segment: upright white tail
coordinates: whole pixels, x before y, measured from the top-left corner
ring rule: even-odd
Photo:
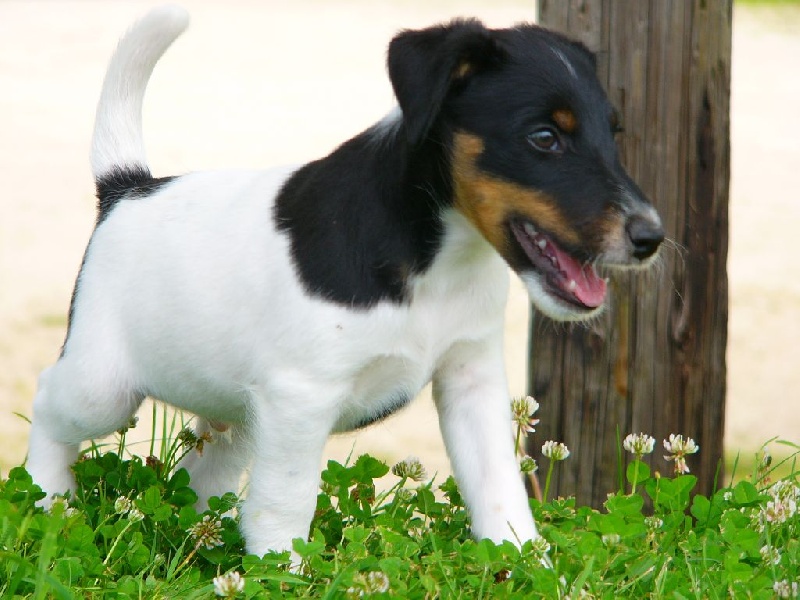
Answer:
[[[140,170],[148,171],[142,131],[142,107],[146,87],[155,65],[170,45],[188,27],[189,15],[182,7],[175,5],[163,5],[151,11],[133,25],[120,41],[107,69],[97,110],[91,150],[91,167],[96,180],[114,171]]]

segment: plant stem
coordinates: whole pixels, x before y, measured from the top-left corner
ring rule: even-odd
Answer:
[[[639,471],[638,466],[637,464],[634,470],[632,485],[631,494],[632,495],[636,493],[636,489],[638,482],[638,473]],[[635,464],[639,462],[639,455],[637,455],[635,460]]]
[[[548,497],[552,474],[554,469],[554,465],[556,461],[550,459],[548,470],[546,477],[545,484],[545,488],[542,497],[542,502],[546,502]]]

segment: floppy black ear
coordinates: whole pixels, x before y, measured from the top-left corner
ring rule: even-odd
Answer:
[[[416,146],[425,138],[441,109],[448,92],[456,85],[462,85],[466,79],[478,72],[499,64],[504,60],[506,53],[499,47],[490,30],[477,20],[457,20],[450,23],[421,30],[409,30],[402,32],[390,42],[388,54],[388,71],[393,88],[403,114],[403,120],[409,142]]]

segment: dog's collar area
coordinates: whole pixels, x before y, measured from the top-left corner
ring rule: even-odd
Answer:
[[[542,276],[542,280],[557,297],[574,306],[591,310],[601,307],[605,299],[607,287],[606,281],[599,276],[593,264],[589,263],[582,263],[559,246],[552,237],[538,231],[532,223],[525,219],[515,219],[510,222],[511,231],[536,271]]]

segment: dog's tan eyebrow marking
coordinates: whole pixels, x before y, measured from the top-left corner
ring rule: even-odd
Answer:
[[[459,132],[454,135],[452,172],[455,196],[455,206],[501,254],[508,250],[507,222],[512,217],[525,218],[554,235],[562,242],[577,244],[580,235],[570,226],[553,198],[544,192],[528,188],[483,172],[477,167],[476,162],[484,148],[483,141],[476,135]]]
[[[568,109],[556,109],[551,115],[553,120],[560,129],[566,133],[572,134],[577,130],[578,122],[574,113]]]

